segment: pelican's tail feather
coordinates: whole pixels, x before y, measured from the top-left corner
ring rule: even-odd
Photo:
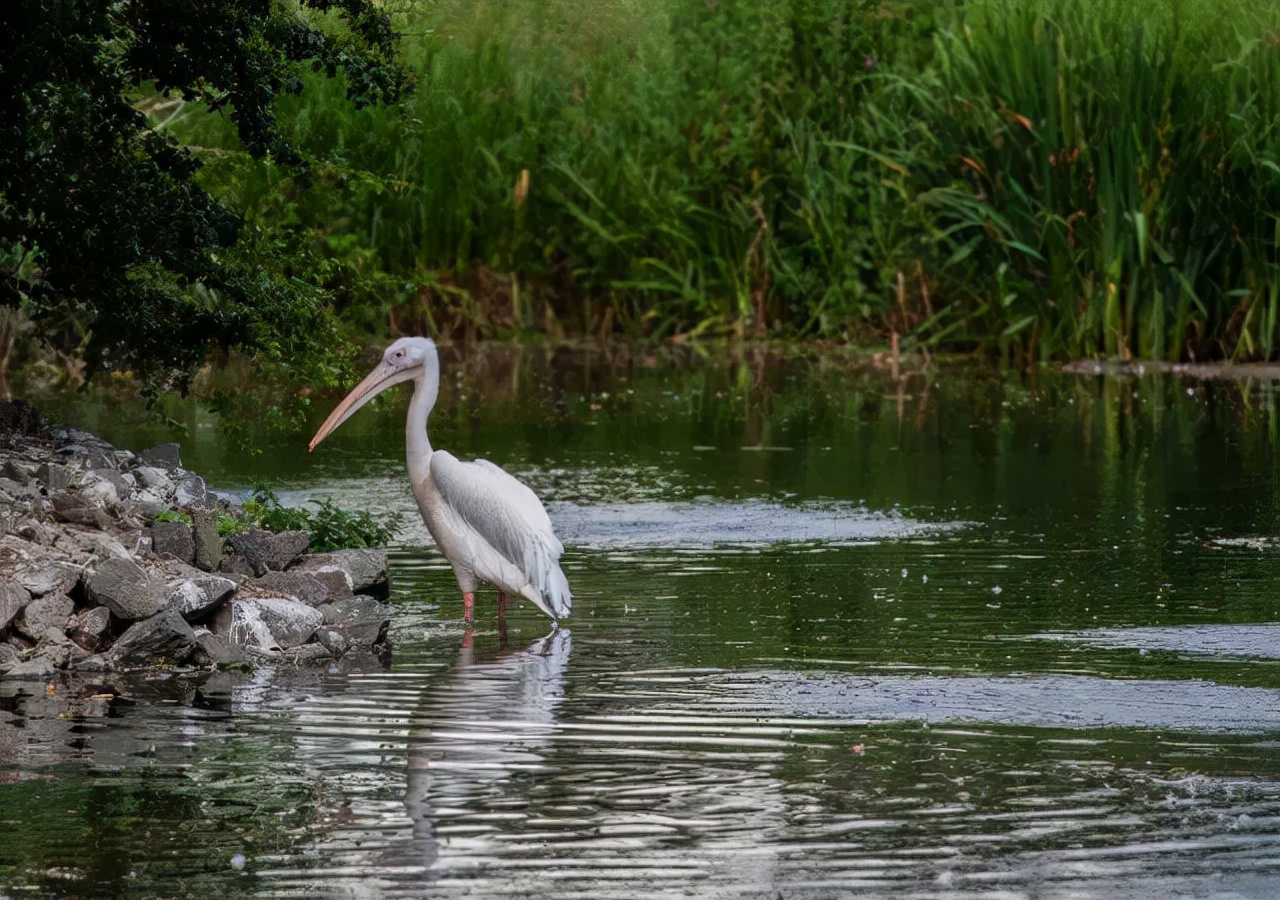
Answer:
[[[551,564],[548,578],[543,587],[542,593],[544,601],[551,609],[553,618],[559,620],[569,616],[572,609],[572,595],[565,575],[559,564],[556,562]]]
[[[557,621],[568,616],[572,607],[572,597],[566,577],[559,563],[563,547],[553,534],[548,533],[539,540],[527,542],[522,566],[527,579],[520,593],[531,601],[549,616]]]

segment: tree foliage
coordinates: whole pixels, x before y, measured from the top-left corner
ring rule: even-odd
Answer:
[[[0,59],[0,305],[24,306],[53,346],[84,355],[91,368],[128,368],[154,379],[191,372],[211,346],[237,345],[289,352],[308,345],[325,309],[315,288],[292,278],[269,235],[247,231],[236,213],[209,195],[194,179],[201,160],[162,131],[137,107],[147,97],[176,95],[230,116],[248,153],[304,173],[307,163],[277,128],[273,105],[280,94],[301,92],[305,67],[345,80],[347,96],[355,106],[394,101],[408,88],[408,77],[395,60],[395,37],[387,17],[371,0],[14,0],[0,5],[0,32],[6,35],[7,50]]]

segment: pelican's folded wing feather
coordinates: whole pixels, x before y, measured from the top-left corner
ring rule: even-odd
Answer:
[[[451,510],[493,548],[521,571],[536,594],[535,602],[556,619],[567,616],[571,608],[571,594],[558,562],[563,550],[544,507],[532,490],[496,465],[486,460],[463,462],[445,450],[432,453],[431,475],[443,501]]]

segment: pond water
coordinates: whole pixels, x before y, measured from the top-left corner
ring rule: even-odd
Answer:
[[[185,462],[227,492],[269,483],[290,503],[321,496],[404,520],[392,560],[395,648],[389,669],[278,670],[119,682],[115,700],[93,684],[0,682],[0,896],[527,897],[1277,897],[1280,884],[1280,382],[1191,381],[1177,376],[1103,377],[940,368],[897,381],[847,355],[658,355],[477,348],[447,364],[445,393],[432,423],[435,445],[500,463],[535,487],[563,538],[575,612],[558,630],[528,604],[515,602],[500,633],[491,593],[478,597],[476,630],[464,631],[453,577],[416,519],[401,457],[404,395],[362,411],[310,457],[304,434],[227,427],[193,406],[183,413]],[[173,435],[119,407],[83,405],[63,414],[133,450]],[[316,422],[338,397],[316,399]]]

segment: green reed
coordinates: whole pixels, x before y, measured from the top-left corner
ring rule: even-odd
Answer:
[[[932,74],[938,89],[920,109],[937,141],[922,161],[917,201],[931,205],[948,231],[949,267],[961,283],[987,291],[968,304],[978,334],[1042,344],[1042,352],[1151,358],[1274,357],[1280,352],[1277,302],[1280,195],[1280,15],[1274,6],[1240,1],[1160,0],[1091,2],[987,0],[939,33]]]
[[[207,182],[246,210],[250,222],[281,227],[312,278],[334,291],[340,315],[360,332],[416,328],[463,333],[793,334],[881,340],[898,333],[908,347],[983,347],[1036,357],[1073,355],[1274,358],[1280,355],[1280,14],[1272,5],[1236,0],[972,0],[964,5],[881,0],[681,0],[512,3],[442,0],[395,6],[407,58],[419,74],[419,89],[398,109],[351,110],[336,87],[317,80],[282,110],[288,133],[320,161],[306,184],[235,153],[208,156]],[[195,119],[178,125],[197,144],[231,149],[228,136]]]

